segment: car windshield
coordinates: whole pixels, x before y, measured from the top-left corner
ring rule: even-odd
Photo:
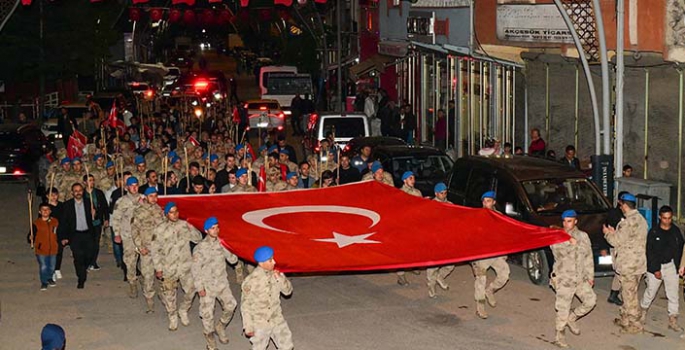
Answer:
[[[401,177],[406,171],[412,171],[415,175],[416,180],[431,179],[443,179],[452,170],[453,164],[452,160],[447,155],[417,155],[393,157],[392,161],[394,171],[393,175],[398,181]]]
[[[596,188],[592,186],[588,179],[581,178],[568,178],[564,179],[551,179],[527,181],[522,182],[523,187],[534,210],[539,213],[544,214],[561,214],[564,210],[572,209],[580,213],[594,213],[607,211],[609,208],[606,202]]]
[[[15,133],[1,132],[0,135],[0,149],[5,151],[17,149],[22,147],[23,143],[21,136]]]
[[[267,87],[267,94],[272,95],[293,95],[298,94],[303,95],[312,93],[312,82],[310,76],[298,76],[294,75],[288,76],[280,76],[270,75],[268,79]]]
[[[334,133],[336,138],[351,138],[364,136],[365,132],[364,125],[364,120],[361,118],[334,117],[332,118],[324,118],[323,123],[323,135],[327,135],[329,132]]]
[[[248,105],[248,109],[251,110],[257,110],[261,108],[261,107],[265,107],[267,109],[278,109],[280,108],[278,104],[279,103],[249,103]]]

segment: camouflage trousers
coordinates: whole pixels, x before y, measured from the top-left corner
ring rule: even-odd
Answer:
[[[294,346],[292,339],[292,334],[286,321],[283,320],[270,327],[264,328],[259,327],[255,328],[254,335],[249,340],[252,345],[251,350],[265,350],[268,346],[271,339],[272,339],[279,350],[292,350]]]
[[[620,318],[620,324],[624,329],[631,328],[635,330],[642,330],[643,326],[640,320],[641,316],[640,304],[638,298],[638,293],[639,283],[642,275],[619,275],[619,277],[621,288],[621,296],[623,303],[619,310]]]
[[[446,266],[436,267],[432,267],[427,269],[427,281],[430,286],[435,286],[438,280],[443,280],[455,269],[455,265],[448,265]]]
[[[104,227],[102,231],[102,238],[100,242],[101,247],[106,247],[108,251],[108,253],[112,253],[113,252],[112,231],[111,227]]]
[[[567,325],[570,314],[573,313],[578,319],[591,311],[596,304],[597,297],[591,285],[586,281],[579,282],[571,281],[556,281],[555,285],[556,299],[555,307],[556,311],[556,331],[563,331]],[[571,305],[575,295],[582,303],[571,311]]]
[[[145,298],[150,299],[155,296],[155,291],[154,287],[155,279],[153,261],[150,253],[143,255],[138,252],[132,240],[122,240],[124,252],[122,257],[127,268],[126,272],[127,278],[129,283],[134,284],[137,280],[137,271],[138,260],[140,260],[140,272],[141,272],[143,292]]]
[[[217,298],[222,308],[222,314],[220,320],[221,323],[228,324],[233,316],[235,310],[237,306],[237,302],[228,286],[217,293],[209,293],[208,291],[206,296],[200,298],[200,303],[199,314],[202,320],[203,328],[203,333],[208,334],[214,332],[215,325],[214,322],[214,311]]]
[[[475,278],[474,288],[475,292],[475,300],[478,301],[485,300],[485,295],[486,289],[490,289],[494,292],[500,289],[509,281],[510,269],[505,257],[495,257],[497,258],[484,259],[472,262],[471,264]],[[496,272],[496,278],[486,288],[487,280],[487,272],[490,267]]]
[[[191,307],[196,292],[191,273],[189,272],[176,279],[165,279],[161,284],[161,292],[160,294],[162,302],[166,309],[168,316],[170,319],[175,316],[178,310],[177,303],[177,291],[179,284],[184,292],[184,296],[179,308],[186,313]]]
[[[611,290],[614,291],[619,291],[621,287],[619,278],[618,274],[615,274],[612,279]]]

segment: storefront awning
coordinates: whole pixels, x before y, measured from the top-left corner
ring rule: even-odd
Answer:
[[[442,47],[438,45],[414,41],[411,41],[411,44],[415,47],[422,48],[422,49],[434,51],[443,54],[448,54],[449,52]]]
[[[379,54],[376,54],[361,62],[360,63],[350,67],[349,70],[350,74],[358,78],[374,70],[379,72],[379,73],[384,71],[386,64],[395,60],[395,58]]]
[[[466,47],[457,46],[446,44],[442,46],[450,52],[460,55],[474,58],[481,61],[492,62],[507,66],[510,66],[520,68],[524,67],[521,64],[504,59],[493,57],[489,55],[484,55],[478,52],[469,52],[470,50]]]

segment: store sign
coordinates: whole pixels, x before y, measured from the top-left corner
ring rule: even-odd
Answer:
[[[499,5],[497,8],[497,36],[499,40],[508,41],[540,43],[573,43],[572,36],[555,4],[538,4],[536,5]]]
[[[416,0],[416,2],[412,2],[411,7],[414,8],[449,8],[466,7],[470,7],[471,0]]]
[[[378,53],[384,55],[394,57],[405,57],[408,52],[408,43],[388,42],[379,42]]]
[[[435,35],[433,30],[434,20],[434,12],[425,12],[411,11],[407,19],[407,39],[427,43],[435,43]]]

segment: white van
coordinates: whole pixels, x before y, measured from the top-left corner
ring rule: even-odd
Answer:
[[[306,122],[306,134],[303,141],[306,151],[313,153],[319,152],[319,148],[320,140],[325,138],[328,133],[334,133],[336,145],[342,149],[346,146],[347,142],[356,137],[366,137],[370,136],[370,124],[367,116],[363,114],[349,114],[330,112],[332,113],[312,114],[303,116],[303,122]]]

